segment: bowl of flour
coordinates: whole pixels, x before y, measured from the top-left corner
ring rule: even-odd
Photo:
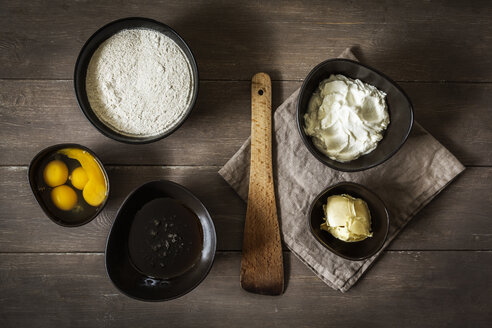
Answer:
[[[133,143],[149,143],[168,136],[180,127],[192,111],[198,94],[198,72],[196,62],[191,51],[183,39],[167,25],[150,19],[142,18],[126,18],[109,23],[92,35],[83,47],[76,62],[74,77],[74,84],[77,100],[82,111],[88,119],[101,133],[120,142]]]

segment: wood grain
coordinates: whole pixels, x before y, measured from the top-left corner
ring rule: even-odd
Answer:
[[[224,2],[220,0],[206,1],[171,1],[133,0],[121,2],[95,0],[67,2],[63,0],[50,1],[49,6],[44,0],[33,0],[28,3],[14,0],[3,0],[0,12],[0,78],[16,78],[71,79],[76,58],[84,42],[100,27],[113,20],[130,16],[141,16],[156,19],[170,25],[182,35],[194,52],[202,79],[248,80],[256,72],[268,69],[274,80],[302,80],[315,65],[325,59],[337,56],[348,46],[356,46],[362,61],[384,72],[396,80],[442,81],[492,81],[492,41],[492,15],[489,1],[447,1],[403,0],[387,2],[383,0],[350,2],[340,1],[310,1],[306,2],[277,0],[265,2],[247,1]]]
[[[81,143],[95,151],[105,164],[188,165],[223,165],[239,148],[250,134],[250,82],[201,81],[197,106],[191,116],[177,132],[165,139],[148,145],[127,145],[108,139],[91,126],[77,107],[71,81],[22,81],[0,80],[0,165],[27,165],[38,151],[53,144],[69,142]],[[492,112],[489,107],[492,102],[492,84],[436,83],[401,83],[414,104],[416,120],[466,165],[492,165]],[[300,87],[301,82],[274,82],[272,106],[276,108],[293,92]]]
[[[246,205],[224,181],[217,173],[219,167],[205,167],[107,166],[111,187],[111,194],[107,205],[101,215],[87,225],[73,229],[60,227],[47,218],[37,204],[28,184],[26,167],[0,167],[0,252],[104,252],[106,238],[117,210],[127,195],[136,187],[146,182],[157,179],[168,179],[182,184],[196,194],[210,212],[217,231],[218,250],[241,250]],[[471,250],[492,250],[492,235],[490,231],[490,213],[492,213],[492,168],[469,168],[418,214],[413,219],[405,229],[391,245],[389,249],[402,250],[443,250],[448,249]]]
[[[345,294],[332,290],[311,273],[309,269],[290,253],[285,253],[290,273],[287,289],[281,297],[267,297],[245,292],[238,286],[240,253],[218,253],[209,276],[195,290],[181,298],[167,302],[152,303],[137,301],[122,295],[112,285],[105,272],[103,254],[0,254],[0,326],[5,327],[163,327],[232,327],[297,327],[357,327],[489,327],[492,316],[490,309],[491,284],[487,284],[488,274],[492,269],[492,252],[469,252],[441,251],[437,252],[387,252],[353,289]]]
[[[272,93],[270,77],[265,73],[258,73],[253,76],[251,84],[251,152],[249,189],[243,241],[240,280],[242,288],[250,292],[269,295],[281,295],[284,288],[284,273],[281,242],[273,177],[272,156],[272,114],[271,97]]]
[[[2,0],[0,10],[0,327],[193,327],[291,327],[361,326],[368,327],[489,327],[492,320],[491,304],[492,238],[490,218],[492,211],[492,56],[492,6],[490,1],[435,0],[309,1],[287,0],[229,2],[220,0],[163,1],[143,0],[28,1]],[[284,253],[287,285],[285,295],[274,298],[245,293],[239,286],[240,254],[246,205],[216,173],[250,135],[250,75],[266,69],[273,79],[273,105],[274,109],[301,85],[301,81],[318,62],[337,55],[350,45],[360,60],[400,82],[414,104],[416,120],[466,165],[471,166],[424,209],[411,222],[354,288],[344,295],[327,287],[290,253]],[[134,146],[121,144],[104,137],[91,126],[77,108],[71,82],[76,57],[87,38],[102,25],[128,15],[154,18],[175,28],[191,47],[200,68],[200,94],[194,113],[175,134],[155,144]],[[217,230],[219,252],[210,274],[198,288],[182,298],[163,303],[139,302],[120,295],[105,275],[103,252],[107,235],[119,204],[134,187],[153,179],[169,179],[187,186],[202,200],[212,216]],[[109,171],[112,195],[103,213],[88,225],[75,229],[61,228],[45,217],[28,188],[26,165],[40,149],[62,142],[76,142],[92,148],[102,159]]]

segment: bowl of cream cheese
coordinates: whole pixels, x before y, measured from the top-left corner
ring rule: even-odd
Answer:
[[[189,116],[197,99],[199,82],[197,65],[191,50],[183,39],[170,27],[160,22],[146,18],[132,17],[114,21],[102,27],[91,36],[82,48],[76,62],[74,76],[74,89],[79,106],[86,117],[101,133],[117,141],[136,144],[152,142],[168,136],[178,129]]]
[[[362,171],[376,166],[387,160],[399,150],[406,140],[413,126],[413,108],[410,100],[403,90],[394,82],[383,74],[367,66],[348,59],[332,59],[323,62],[315,67],[306,78],[300,91],[297,109],[297,124],[302,140],[310,152],[320,161],[331,168],[342,171]]]
[[[388,212],[383,202],[378,195],[362,185],[352,182],[341,182],[323,190],[312,202],[307,216],[308,228],[316,240],[326,248],[337,255],[350,260],[362,260],[370,257],[377,253],[385,243],[389,229],[390,221]]]

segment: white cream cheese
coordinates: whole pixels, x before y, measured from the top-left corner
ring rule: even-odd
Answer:
[[[332,159],[341,162],[347,162],[369,153],[375,149],[390,121],[387,106],[385,99],[386,94],[375,87],[359,80],[354,80],[341,75],[332,75],[327,79],[323,80],[310,99],[307,112],[304,116],[304,129],[307,135],[311,136],[314,144],[320,151]]]
[[[352,197],[346,194],[329,196],[326,205],[323,205],[323,209],[325,213],[325,221],[320,228],[329,232],[336,238],[348,242],[353,242],[360,241],[372,236],[371,227],[371,216],[366,202],[361,199]]]

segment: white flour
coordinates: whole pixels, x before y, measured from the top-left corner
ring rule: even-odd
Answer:
[[[86,88],[89,101],[91,106],[98,118],[113,129],[126,135],[150,136],[160,134],[172,128],[183,117],[192,97],[193,87],[193,79],[190,64],[185,55],[175,42],[164,34],[153,30],[141,29],[128,29],[114,35],[100,45],[93,55],[89,64],[86,79]]]

